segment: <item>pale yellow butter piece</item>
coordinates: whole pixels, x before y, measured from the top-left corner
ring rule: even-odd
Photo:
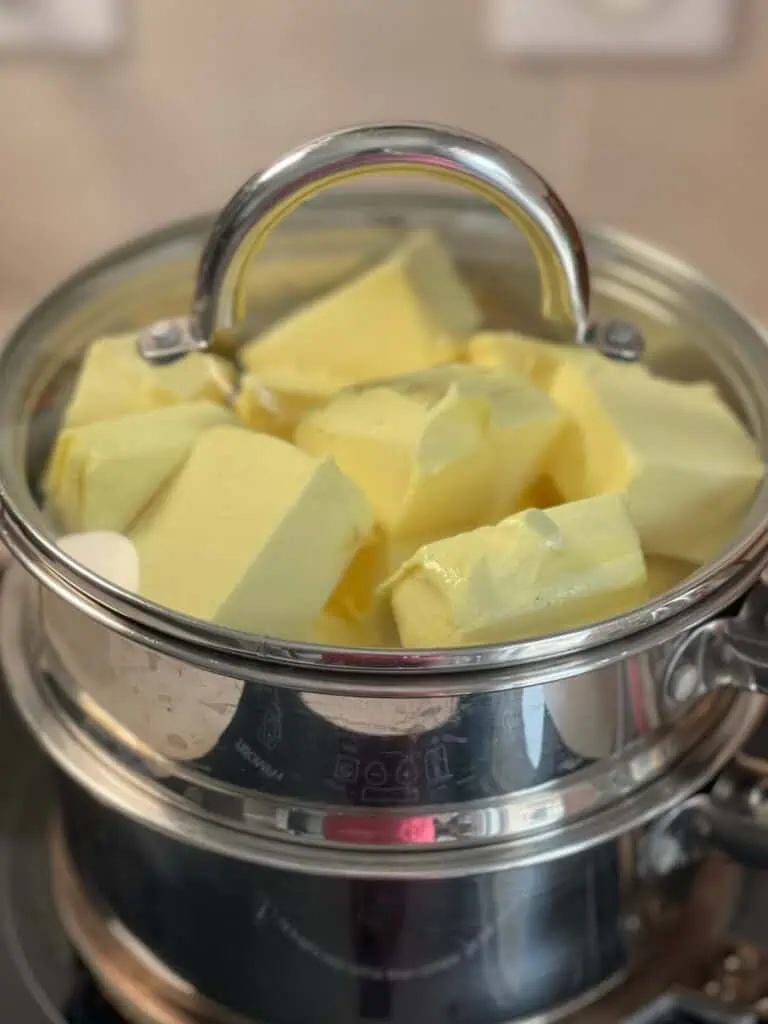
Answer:
[[[163,366],[152,366],[139,355],[136,346],[137,334],[124,334],[101,339],[91,344],[85,354],[78,378],[64,418],[64,426],[73,427],[153,409],[163,406],[200,400],[223,403],[232,389],[235,371],[233,366],[218,357],[201,353],[193,353],[173,363]]]
[[[466,337],[479,326],[481,316],[472,297],[458,275],[446,250],[436,235],[426,230],[413,233],[381,263],[280,321],[241,349],[240,358],[247,373],[273,391],[275,404],[289,406],[296,395],[302,403],[310,401],[316,404],[347,385],[413,371],[456,359],[463,351]]]
[[[556,375],[549,393],[572,420],[556,447],[550,469],[555,485],[568,501],[608,492],[623,492],[646,553],[664,555],[700,564],[712,558],[731,538],[750,505],[764,471],[763,461],[751,437],[710,384],[681,384],[656,378],[640,367],[626,367],[606,361],[565,365]]]
[[[301,301],[306,301],[362,272],[389,251],[403,233],[395,227],[359,225],[355,226],[315,227],[304,230],[293,228],[273,233],[250,266],[245,277],[246,300],[250,311],[272,310]]]
[[[510,371],[522,375],[544,391],[549,390],[557,373],[563,366],[586,359],[592,360],[605,358],[590,350],[571,342],[555,343],[534,338],[512,331],[488,331],[480,331],[470,339],[468,345],[469,360],[475,364]]]
[[[239,419],[249,428],[290,440],[293,436],[296,425],[307,412],[318,405],[321,400],[330,398],[339,391],[337,382],[317,372],[312,375],[291,366],[264,367],[259,373],[249,373],[242,376],[234,407]]]
[[[311,637],[312,641],[324,645],[355,648],[359,647],[380,648],[392,645],[392,637],[387,638],[379,627],[376,617],[370,615],[357,619],[347,619],[325,609],[314,625]],[[396,633],[394,640],[397,646]]]
[[[366,493],[388,542],[407,555],[424,542],[499,519],[512,509],[516,498],[535,477],[563,422],[557,409],[545,395],[523,380],[475,367],[456,365],[424,371],[390,381],[387,385],[343,393],[325,407],[307,414],[296,431],[296,444],[314,455],[329,455]]]
[[[199,441],[186,464],[164,496],[138,526],[134,535],[141,559],[142,595],[158,604],[235,629],[299,640],[309,639],[327,601],[372,526],[372,514],[364,496],[330,459],[317,460],[281,440],[235,427],[221,427],[207,432]]]
[[[528,510],[496,524],[423,546],[386,585],[403,647],[460,646],[531,638],[611,617],[642,601],[646,572],[639,540],[621,495],[609,495],[545,510]]]
[[[66,429],[57,438],[44,481],[44,487],[48,508],[60,526],[67,531],[125,531],[146,507],[158,491],[181,466],[202,431],[232,421],[231,413],[215,403],[202,401],[175,405]]]
[[[647,576],[646,589],[646,599],[650,600],[660,596],[671,590],[696,571],[697,566],[683,560],[657,555],[648,555],[646,559]]]

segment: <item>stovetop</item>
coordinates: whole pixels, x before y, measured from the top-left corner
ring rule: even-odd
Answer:
[[[57,919],[50,891],[46,836],[54,801],[52,771],[17,717],[0,682],[0,1024],[128,1024],[106,1001],[66,938]],[[765,993],[757,1012],[729,1013],[700,995],[664,999],[624,1024],[768,1024],[768,873],[749,876],[731,933],[735,949],[743,948],[760,959],[760,990]],[[719,996],[725,990],[717,980],[711,982]],[[762,731],[761,744],[768,744],[768,728]],[[723,961],[726,974],[730,969],[727,955]],[[764,1005],[766,1017],[759,1016]]]
[[[45,760],[19,722],[0,683],[0,1021],[6,1024],[124,1024],[123,1018],[110,1007],[65,938],[55,914],[50,893],[45,835],[49,823],[53,797],[52,777]]]

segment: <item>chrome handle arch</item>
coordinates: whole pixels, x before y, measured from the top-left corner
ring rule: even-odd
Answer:
[[[189,320],[168,321],[153,325],[139,339],[140,352],[151,362],[171,361],[191,351],[206,350],[218,331],[233,329],[244,315],[244,280],[248,265],[271,231],[302,203],[337,184],[376,173],[416,172],[464,187],[491,202],[523,232],[538,265],[541,287],[541,312],[546,319],[558,324],[577,343],[587,343],[616,358],[633,360],[641,354],[642,342],[636,330],[625,324],[591,325],[589,319],[590,284],[587,261],[580,233],[566,207],[544,179],[515,155],[487,140],[442,127],[423,125],[372,125],[337,131],[299,147],[244,183],[218,216],[200,261],[192,316]]]

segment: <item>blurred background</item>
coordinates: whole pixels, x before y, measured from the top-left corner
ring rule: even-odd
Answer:
[[[754,0],[0,0],[0,327],[5,328],[60,278],[107,247],[169,220],[221,205],[242,180],[283,150],[328,129],[366,120],[435,120],[485,134],[508,145],[547,176],[579,218],[629,229],[695,262],[755,314],[768,320],[765,241],[768,217],[768,2]]]

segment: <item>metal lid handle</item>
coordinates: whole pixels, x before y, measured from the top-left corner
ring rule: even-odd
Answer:
[[[299,205],[324,190],[345,181],[378,172],[420,171],[432,177],[462,185],[493,203],[522,230],[537,261],[541,284],[541,309],[545,318],[563,325],[576,343],[588,342],[619,358],[636,358],[640,353],[639,336],[624,324],[618,332],[596,332],[589,322],[589,272],[582,240],[572,216],[546,181],[515,155],[489,141],[443,127],[415,125],[373,125],[342,130],[309,143],[293,151],[244,184],[219,215],[200,260],[192,318],[188,322],[172,321],[154,325],[143,333],[138,343],[144,357],[155,362],[169,361],[191,351],[207,349],[217,331],[234,327],[244,315],[244,279],[249,263],[270,232]]]

